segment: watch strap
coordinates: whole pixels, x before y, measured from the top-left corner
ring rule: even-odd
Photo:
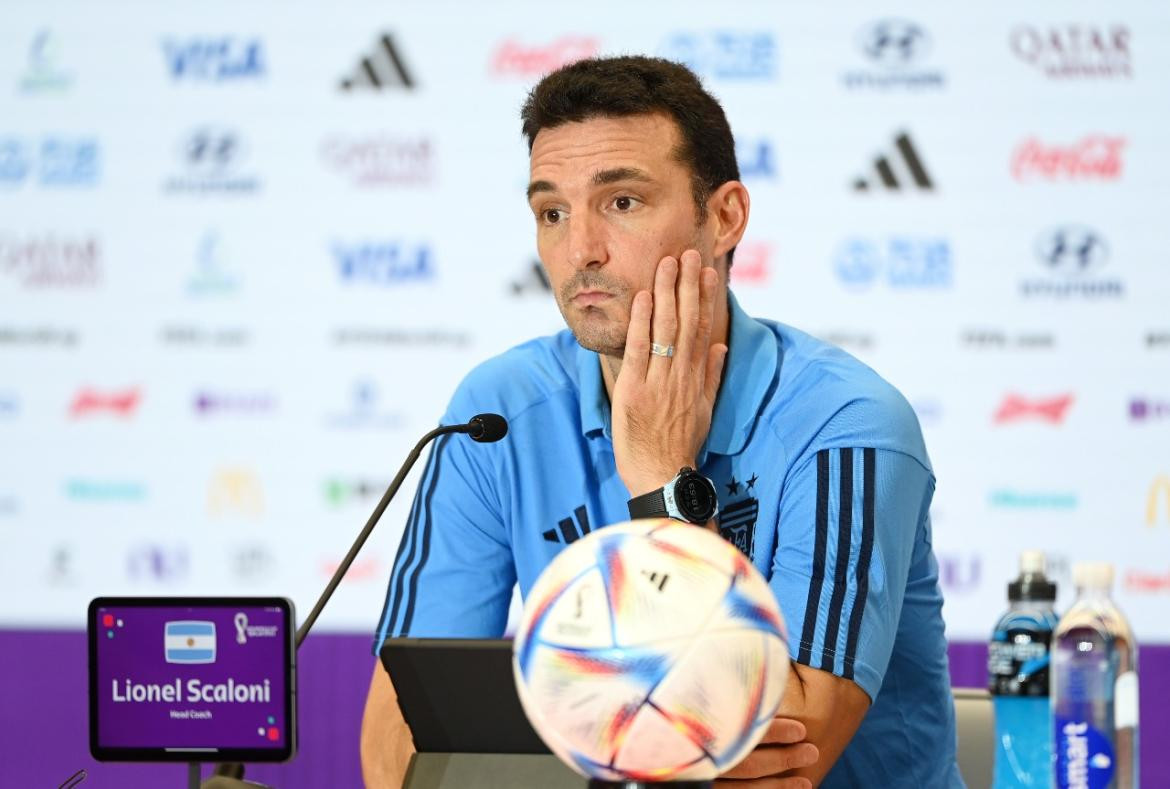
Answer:
[[[631,519],[658,517],[668,517],[663,488],[659,488],[647,493],[631,498],[628,502],[628,508]]]

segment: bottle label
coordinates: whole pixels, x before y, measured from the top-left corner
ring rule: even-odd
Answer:
[[[997,632],[994,640],[989,643],[988,669],[989,673],[989,691],[994,695],[1019,696],[1049,696],[1049,648],[1052,635],[1050,631],[1038,631],[1018,629]]]
[[[1109,740],[1087,722],[1058,716],[1055,720],[1056,764],[1056,782],[1058,789],[1105,789],[1111,782],[1114,770],[1114,752]]]
[[[1116,729],[1137,728],[1139,717],[1139,706],[1138,681],[1136,672],[1128,671],[1119,675],[1115,683],[1114,702],[1114,725]]]

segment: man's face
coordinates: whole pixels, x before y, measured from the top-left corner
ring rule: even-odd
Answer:
[[[713,241],[708,222],[697,223],[689,169],[674,158],[681,137],[675,123],[665,115],[652,114],[618,118],[597,118],[541,130],[535,138],[530,157],[529,202],[537,223],[537,246],[562,314],[582,347],[615,357],[623,355],[633,295],[643,289],[652,291],[656,266],[664,256],[679,257],[685,249],[697,249],[708,266],[712,260]]]

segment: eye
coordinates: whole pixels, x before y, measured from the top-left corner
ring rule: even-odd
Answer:
[[[634,199],[628,196],[620,196],[614,199],[613,204],[615,208],[622,212],[629,211],[634,205]]]
[[[544,223],[548,225],[554,225],[560,222],[562,218],[562,213],[559,209],[551,208],[541,212],[541,218]]]

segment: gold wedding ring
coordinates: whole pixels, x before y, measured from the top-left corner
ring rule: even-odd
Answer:
[[[663,357],[672,357],[674,353],[674,345],[663,345],[652,342],[650,348],[650,354]]]

